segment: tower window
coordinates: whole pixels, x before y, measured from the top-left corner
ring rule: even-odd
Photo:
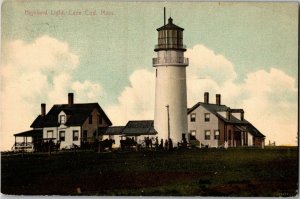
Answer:
[[[196,113],[192,113],[190,116],[190,120],[191,122],[195,122],[196,120]]]

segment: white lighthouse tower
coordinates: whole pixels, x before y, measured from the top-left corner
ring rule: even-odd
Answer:
[[[187,103],[186,72],[186,68],[188,65],[188,58],[184,58],[184,51],[186,51],[186,47],[183,43],[183,33],[184,29],[174,24],[172,18],[169,18],[167,24],[157,29],[158,33],[158,43],[155,47],[154,51],[157,52],[157,58],[153,58],[153,65],[156,69],[155,107],[154,127],[158,134],[158,138],[166,139],[171,138],[174,146],[177,146],[177,143],[182,141],[183,137],[188,141],[187,116]]]

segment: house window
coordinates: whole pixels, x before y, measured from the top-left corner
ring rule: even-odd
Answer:
[[[196,120],[196,114],[194,113],[193,112],[190,116],[190,120],[191,122],[195,122]]]
[[[65,131],[60,131],[59,134],[59,140],[61,141],[65,141]]]
[[[87,130],[84,130],[83,132],[83,136],[81,137],[83,137],[83,141],[87,141]]]
[[[78,141],[79,137],[79,133],[78,130],[74,130],[73,133],[73,141]]]
[[[205,113],[205,122],[209,122],[210,120],[210,113]]]
[[[98,115],[98,122],[101,126],[102,123],[102,119],[101,115]]]
[[[210,136],[211,134],[210,130],[206,130],[205,133],[205,140],[210,140]]]
[[[89,117],[89,124],[92,124],[93,122],[93,116],[91,114]]]
[[[215,130],[214,134],[214,138],[215,140],[219,140],[220,138],[220,134],[219,130]]]
[[[196,140],[196,130],[191,130],[190,133],[190,140]]]
[[[60,115],[60,122],[61,124],[65,124],[66,120],[66,119],[65,115]]]
[[[228,139],[231,140],[231,130],[229,130],[228,135]]]
[[[47,138],[53,138],[53,130],[48,130],[47,133]]]

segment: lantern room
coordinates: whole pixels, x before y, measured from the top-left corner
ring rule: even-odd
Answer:
[[[183,45],[183,33],[184,29],[174,24],[173,23],[173,19],[170,17],[168,20],[168,24],[165,25],[157,29],[158,33],[158,43],[155,47],[154,51],[167,50],[173,50],[186,51],[186,47],[187,46]]]

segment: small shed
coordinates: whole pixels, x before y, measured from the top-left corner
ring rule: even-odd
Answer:
[[[152,120],[137,120],[135,121],[129,121],[124,128],[122,134],[123,137],[134,137],[136,142],[139,136],[147,137],[154,136],[158,133],[157,132],[154,128],[154,121]]]

